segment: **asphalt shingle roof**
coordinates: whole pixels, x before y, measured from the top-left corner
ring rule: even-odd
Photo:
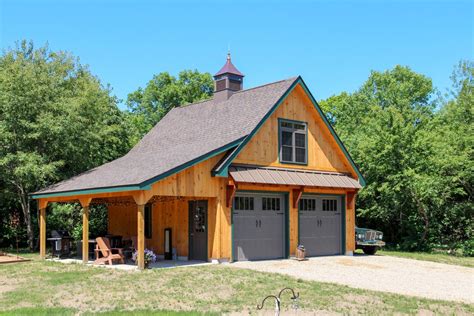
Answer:
[[[34,193],[41,194],[114,187],[140,185],[151,179],[164,174],[191,161],[235,142],[250,134],[264,116],[297,79],[296,77],[253,88],[236,92],[227,101],[214,102],[213,99],[172,109],[132,150],[124,156],[115,160],[53,185]]]

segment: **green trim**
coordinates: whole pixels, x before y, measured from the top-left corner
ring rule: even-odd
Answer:
[[[150,186],[146,186],[142,187],[138,185],[132,185],[134,186],[111,187],[106,188],[90,189],[71,191],[66,191],[54,193],[34,194],[30,194],[31,198],[35,199],[51,197],[61,197],[77,195],[95,194],[106,193],[118,192],[129,191],[146,190],[150,189]]]
[[[286,239],[285,246],[285,254],[286,258],[290,258],[290,236],[289,232],[290,228],[290,218],[289,214],[290,210],[289,205],[289,192],[284,193],[285,209],[285,235]]]
[[[284,195],[285,207],[285,216],[284,214],[285,222],[285,252],[284,257],[289,258],[290,239],[289,230],[289,224],[290,219],[289,214],[289,191],[277,191],[255,190],[238,190],[235,195],[239,193],[248,193],[263,194],[267,193],[269,194]],[[234,207],[234,201],[232,201],[231,208],[231,262],[238,261],[234,259],[234,242],[233,244],[234,236],[234,223],[233,219]]]
[[[247,144],[254,135],[258,132],[261,127],[299,83],[300,84],[309,97],[318,112],[322,118],[325,124],[341,149],[359,178],[359,182],[362,186],[366,186],[366,182],[360,171],[345,147],[334,130],[306,85],[302,78],[299,76],[292,84],[271,109],[267,113],[252,131],[240,144],[234,152],[229,157],[214,173],[217,176],[228,177],[228,169],[227,169],[234,159]]]
[[[302,197],[300,198],[311,196],[320,196],[337,197],[341,197],[341,235],[342,233],[341,240],[341,254],[344,255],[346,254],[346,199],[346,194],[336,194],[316,193],[303,193]],[[300,213],[299,202],[298,205],[297,209],[298,215],[298,246],[300,243]]]
[[[224,152],[231,148],[240,144],[243,139],[243,137],[215,150],[192,160],[186,163],[157,176],[136,185],[115,187],[108,187],[93,189],[89,189],[70,191],[57,192],[40,194],[30,194],[33,199],[52,197],[61,197],[77,195],[108,193],[128,191],[149,190],[152,184],[163,179],[201,162]]]
[[[225,163],[221,165],[218,169],[216,169],[214,174],[217,176],[228,177],[228,168],[231,163],[240,152],[246,145],[250,140],[258,131],[264,123],[273,113],[284,100],[292,91],[299,81],[299,76],[279,99],[275,105],[268,111],[262,119],[252,131],[250,134],[245,137],[245,138],[237,148],[228,158]]]
[[[319,105],[301,77],[299,77],[300,82],[302,83],[302,87],[309,96],[314,106],[317,110],[320,115],[328,128],[335,139],[340,148],[341,149],[359,178],[359,182],[363,188],[366,184],[366,181],[362,174],[344,145],[328,120],[326,116],[321,109]]]
[[[206,154],[192,160],[184,164],[170,170],[162,174],[145,181],[139,185],[150,185],[156,182],[172,175],[203,161],[213,157],[226,151],[233,147],[238,146],[242,141],[244,137],[241,138],[230,143],[224,146],[214,150]]]
[[[288,119],[282,118],[278,118],[278,153],[277,152],[278,161],[280,164],[301,165],[303,165],[307,166],[308,164],[308,124],[307,122]],[[280,153],[281,145],[281,122],[287,122],[294,123],[303,124],[306,126],[305,143],[305,153],[306,157],[305,158],[306,162],[305,163],[295,162],[287,162],[281,161],[281,151]]]

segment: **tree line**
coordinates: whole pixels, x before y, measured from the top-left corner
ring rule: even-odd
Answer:
[[[441,94],[433,85],[431,79],[400,65],[383,72],[373,71],[357,91],[351,93],[345,92],[320,101],[321,106],[367,180],[367,185],[357,197],[357,224],[384,231],[387,241],[400,249],[413,250],[431,250],[439,247],[462,255],[474,255],[472,190],[474,169],[473,107],[474,103],[474,65],[472,61],[462,61],[453,69],[452,87],[448,94]],[[53,51],[46,46],[36,48],[32,42],[24,41],[4,51],[0,56],[0,247],[12,246],[18,238],[22,246],[34,249],[38,229],[36,203],[29,198],[29,194],[52,183],[62,180],[122,156],[172,108],[212,97],[213,87],[212,75],[185,69],[176,76],[163,72],[153,76],[146,86],[130,93],[125,101],[127,109],[123,111],[119,109],[120,100],[114,96],[111,87],[103,84],[78,58],[67,52]],[[48,211],[48,228],[66,228],[79,240],[81,235],[80,205],[53,204]],[[106,208],[94,207],[91,211],[91,232],[106,233]]]

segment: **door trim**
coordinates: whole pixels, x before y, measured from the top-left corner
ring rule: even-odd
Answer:
[[[341,197],[341,254],[339,255],[345,255],[346,251],[346,198],[347,194],[337,194],[315,193],[303,193],[302,198],[305,196],[317,196],[322,197],[320,196],[337,197]],[[300,214],[299,203],[297,209],[298,217],[297,215],[298,221],[297,225],[298,231],[298,243],[297,247],[300,243]]]
[[[289,258],[290,237],[289,236],[290,219],[289,214],[289,191],[277,191],[255,190],[237,190],[234,195],[234,199],[238,193],[263,194],[270,194],[283,195],[284,199],[285,206],[284,215],[284,231],[285,235],[284,240],[285,247],[284,258]],[[234,259],[234,215],[234,200],[233,198],[230,209],[231,221],[231,255],[230,262],[239,261]]]
[[[209,208],[209,204],[208,200],[189,200],[188,203],[188,260],[195,260],[197,259],[193,259],[192,254],[193,254],[192,247],[192,240],[191,236],[192,226],[192,222],[190,219],[192,213],[190,211],[195,202],[205,202],[206,206],[206,215],[205,224],[206,228],[205,249],[206,257],[205,262],[209,261],[208,244],[209,235],[208,230],[208,222]]]

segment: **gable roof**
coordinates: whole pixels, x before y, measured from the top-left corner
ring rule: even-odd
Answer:
[[[216,102],[212,99],[173,109],[128,153],[122,157],[31,194],[33,198],[92,193],[148,189],[151,184],[204,160],[233,148],[240,144],[266,116],[266,115],[289,89],[300,79],[296,77],[236,92],[226,101]]]
[[[287,95],[291,93],[299,83],[310,99],[314,107],[317,111],[336,142],[339,148],[343,153],[346,158],[357,175],[362,186],[365,186],[366,182],[360,171],[342,142],[318,104],[314,97],[301,77],[299,75],[288,89],[265,115],[259,123],[254,128],[250,134],[236,147],[225,156],[215,167],[212,172],[215,176],[228,177],[228,169],[232,162],[265,122],[269,118],[285,99]]]

